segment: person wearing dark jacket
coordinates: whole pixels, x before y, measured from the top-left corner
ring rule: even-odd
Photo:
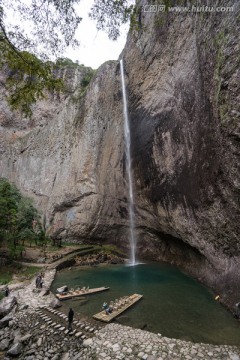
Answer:
[[[10,292],[10,290],[8,286],[6,286],[5,289],[5,296],[8,297]]]
[[[71,331],[72,331],[72,327],[74,312],[72,309],[72,308],[69,309],[68,318],[68,330]]]

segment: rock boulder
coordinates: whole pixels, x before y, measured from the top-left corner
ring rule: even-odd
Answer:
[[[17,300],[15,296],[4,297],[0,302],[0,318],[1,318],[7,315],[13,308],[17,303]]]
[[[20,355],[23,349],[23,345],[21,343],[17,343],[13,345],[7,352],[7,354],[14,357],[15,356],[16,356]]]
[[[0,328],[4,328],[4,327],[8,326],[9,322],[13,319],[13,317],[9,315],[6,315],[5,317],[0,320]]]
[[[52,300],[49,305],[51,307],[54,309],[58,308],[62,306],[61,302],[57,299],[56,298]]]

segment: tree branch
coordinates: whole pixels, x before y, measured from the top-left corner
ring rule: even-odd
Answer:
[[[30,63],[25,59],[24,58],[21,54],[20,52],[9,39],[6,32],[4,27],[0,21],[0,26],[2,33],[3,31],[4,37],[5,38],[1,38],[1,42],[2,41],[6,40],[8,44],[15,53],[16,53],[18,57],[28,65],[31,66],[31,63]]]

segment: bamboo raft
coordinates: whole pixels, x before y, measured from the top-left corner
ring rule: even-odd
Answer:
[[[97,288],[94,288],[90,289],[69,291],[67,294],[56,294],[56,297],[60,300],[64,300],[71,299],[71,298],[84,296],[96,293],[108,290],[110,288],[108,287],[101,287]]]
[[[109,323],[111,321],[115,318],[121,314],[137,302],[143,297],[143,295],[135,294],[132,295],[127,297],[124,297],[124,300],[119,304],[115,304],[117,305],[113,306],[113,310],[110,314],[106,314],[106,311],[104,310],[94,315],[93,316],[94,319]]]

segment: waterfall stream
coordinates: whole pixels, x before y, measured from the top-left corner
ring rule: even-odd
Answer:
[[[131,136],[130,131],[128,111],[127,100],[126,89],[124,75],[124,70],[123,61],[121,58],[120,62],[121,76],[122,89],[123,101],[124,123],[124,130],[125,146],[126,162],[126,166],[128,185],[129,209],[130,234],[130,248],[131,252],[130,262],[131,266],[136,264],[136,241],[135,226],[134,203],[133,180],[132,168],[131,157]]]

